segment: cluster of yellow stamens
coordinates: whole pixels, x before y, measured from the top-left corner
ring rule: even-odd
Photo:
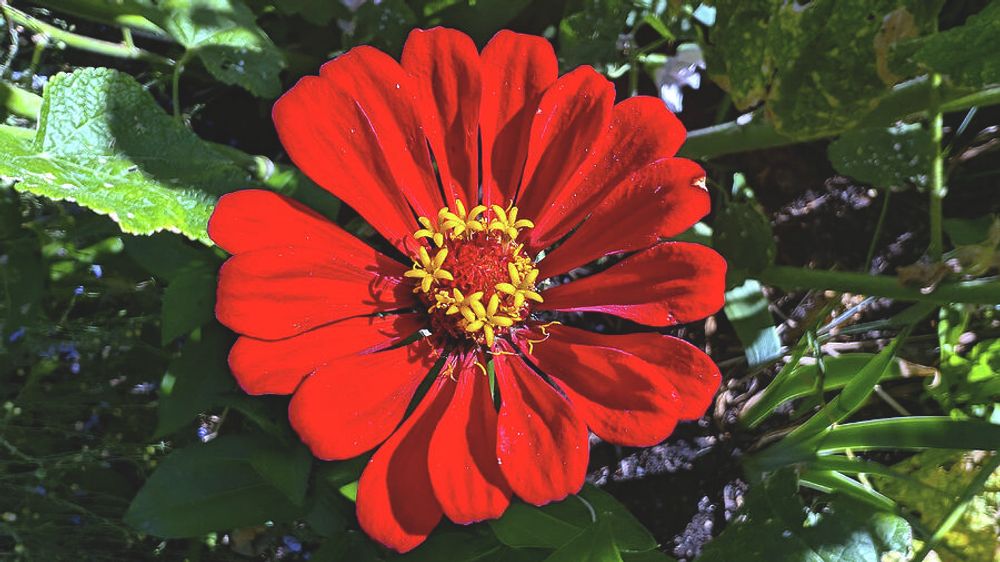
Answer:
[[[517,207],[486,206],[478,205],[467,211],[462,201],[456,200],[453,208],[441,208],[435,222],[423,216],[418,219],[422,228],[414,232],[414,239],[427,241],[418,247],[412,268],[404,275],[419,282],[414,289],[427,304],[433,327],[449,335],[492,346],[498,333],[524,320],[529,313],[529,300],[540,304],[543,300],[536,287],[538,270],[517,239],[521,230],[534,227],[530,220],[517,219]]]

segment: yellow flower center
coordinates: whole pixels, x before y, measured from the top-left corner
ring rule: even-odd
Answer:
[[[536,287],[539,271],[517,240],[520,231],[534,226],[530,220],[519,219],[517,208],[479,205],[468,211],[460,200],[456,200],[453,208],[442,207],[435,220],[419,216],[421,228],[413,234],[420,245],[413,259],[413,266],[405,275],[417,282],[414,290],[427,305],[433,330],[451,338],[492,347],[497,336],[529,317],[531,302],[544,302]]]

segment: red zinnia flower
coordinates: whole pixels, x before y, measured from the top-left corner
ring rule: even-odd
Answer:
[[[296,166],[363,216],[389,243],[412,260],[412,268],[376,250],[291,199],[266,191],[249,190],[222,196],[208,227],[213,240],[233,255],[220,270],[217,311],[218,320],[241,335],[230,354],[230,366],[244,390],[252,394],[293,394],[289,411],[291,425],[319,459],[347,459],[379,447],[361,477],[357,497],[359,523],[371,537],[401,552],[421,544],[443,515],[460,524],[501,516],[513,495],[539,506],[577,492],[583,484],[588,456],[587,428],[603,439],[627,446],[650,446],[667,438],[678,420],[699,418],[707,408],[719,382],[719,370],[705,354],[682,340],[652,332],[605,336],[551,322],[553,311],[597,311],[656,328],[692,321],[716,312],[723,303],[725,261],[712,250],[695,244],[660,241],[683,231],[710,210],[701,167],[674,156],[686,131],[658,98],[636,97],[614,105],[614,86],[588,66],[559,77],[552,47],[542,38],[502,31],[479,54],[469,36],[440,28],[410,34],[400,64],[375,48],[358,47],[321,67],[320,76],[304,77],[274,105],[273,117],[282,142]],[[626,252],[634,254],[591,276],[567,281],[565,273],[604,256]],[[408,418],[403,418],[421,383],[438,361],[444,365]]]

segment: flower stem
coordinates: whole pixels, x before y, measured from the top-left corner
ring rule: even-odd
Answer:
[[[897,277],[881,275],[874,276],[864,273],[818,270],[785,266],[769,266],[755,276],[762,283],[786,290],[819,289],[892,298],[896,300],[925,302],[941,304],[954,302],[976,304],[995,304],[1000,302],[1000,281],[994,278],[942,283],[932,291],[925,293],[919,289],[904,286]]]
[[[883,197],[883,201],[879,217],[871,240],[863,267],[863,272],[870,271],[875,252],[882,233],[887,214],[891,194],[891,190],[885,189]]]
[[[171,39],[165,31],[145,17],[139,14],[134,3],[113,2],[98,0],[36,0],[34,3],[87,20],[110,25],[124,26],[142,32],[146,35],[162,39]]]
[[[40,96],[4,81],[0,81],[0,107],[12,114],[21,117],[31,119],[37,119],[42,100]]]
[[[943,135],[943,117],[940,97],[941,75],[936,73],[931,76],[931,102],[929,110],[931,139],[934,147],[934,157],[932,161],[929,196],[930,220],[930,243],[928,252],[932,260],[936,262],[941,261],[943,254],[942,216],[942,204],[946,191],[944,183],[944,157],[941,146]]]
[[[35,32],[45,35],[51,39],[63,43],[68,46],[106,56],[124,59],[141,60],[159,66],[168,67],[174,65],[172,60],[157,54],[134,46],[130,47],[124,44],[105,41],[76,34],[44,22],[10,6],[5,6],[2,11],[10,20],[25,26]]]
[[[794,137],[783,134],[758,114],[749,123],[741,124],[733,121],[710,127],[691,131],[679,155],[687,158],[702,159],[752,150],[783,146],[823,138],[828,134],[810,134]],[[932,88],[931,79],[926,76],[903,83],[886,95],[876,108],[860,121],[866,126],[887,126],[899,120],[917,117],[928,114]],[[975,106],[986,106],[1000,104],[1000,85],[975,91],[962,88],[941,88],[939,109],[941,113],[963,110]]]

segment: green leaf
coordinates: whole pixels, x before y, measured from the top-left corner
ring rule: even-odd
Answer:
[[[640,552],[655,549],[657,542],[635,517],[609,493],[587,484],[577,497],[571,497],[561,502],[553,503],[539,508],[515,501],[500,519],[489,521],[490,526],[503,544],[517,548],[558,548],[568,543],[596,522],[606,522],[610,527],[617,545],[624,550]]]
[[[217,195],[254,184],[249,174],[162,111],[150,95],[129,75],[106,68],[85,68],[69,74],[58,74],[46,86],[38,130],[33,140],[22,135],[23,129],[0,128],[0,151],[6,155],[0,162],[0,179],[13,182],[15,189],[58,200],[73,201],[100,214],[109,215],[126,233],[147,234],[167,230],[210,244],[206,229]]]
[[[526,548],[556,548],[565,544],[578,535],[582,529],[593,522],[592,518],[586,506],[575,497],[571,497],[566,500],[539,507],[535,507],[519,502],[513,502],[501,518],[489,521],[490,526],[501,542],[511,547]]]
[[[723,207],[718,213],[714,221],[712,246],[726,258],[728,264],[727,277],[727,286],[731,287],[740,285],[746,277],[762,270],[773,263],[776,253],[776,245],[772,232],[770,222],[763,212],[752,201],[740,202],[733,201]]]
[[[867,128],[852,130],[842,135],[828,147],[829,159],[838,173],[879,188],[885,189],[913,184],[921,189],[926,188],[928,181],[927,171],[934,156],[935,149],[929,132],[918,124],[903,124],[885,128]]]
[[[960,85],[978,87],[1000,83],[1000,54],[996,47],[997,38],[1000,33],[1000,1],[993,0],[979,13],[968,18],[964,25],[912,41],[916,49],[912,59],[927,69],[944,74]]]
[[[822,430],[845,419],[861,407],[873,391],[874,385],[878,383],[889,369],[895,355],[896,349],[901,341],[906,337],[908,330],[894,338],[891,344],[887,346],[869,361],[865,365],[844,387],[842,391],[808,420],[788,435],[782,444],[787,444],[796,439],[803,439],[816,434]]]
[[[598,521],[604,521],[608,523],[616,545],[624,551],[642,552],[656,549],[658,545],[655,539],[650,533],[628,510],[624,505],[607,492],[595,486],[588,484],[581,491],[579,496],[588,502],[597,514]]]
[[[894,75],[889,68],[890,53],[898,42],[933,31],[942,0],[814,0],[808,3],[786,2],[782,0],[720,0],[715,3],[718,16],[705,47],[708,70],[713,79],[731,94],[737,108],[744,110],[764,101],[766,114],[779,132],[796,137],[813,137],[834,134],[857,125],[897,83],[908,77]]]
[[[842,452],[847,449],[858,451],[887,449],[910,450],[935,449],[996,450],[1000,441],[1000,425],[974,420],[956,420],[941,416],[912,416],[904,418],[879,419],[840,425],[827,430],[809,441],[816,453],[821,454]]]
[[[591,528],[586,529],[577,535],[573,540],[556,550],[552,555],[545,559],[545,562],[622,562],[621,555],[617,547],[608,522],[603,521],[594,524]]]
[[[830,356],[824,357],[825,374],[824,379],[824,392],[842,388],[857,376],[877,355],[868,353],[850,353],[837,356]],[[807,364],[799,363],[773,392],[774,408],[788,400],[802,397],[816,392],[816,387],[819,376],[819,366],[815,363]],[[882,372],[879,382],[898,378],[903,376],[899,360],[891,362],[888,368]]]
[[[489,533],[471,531],[434,533],[421,545],[411,552],[396,559],[407,562],[437,562],[445,560],[452,562],[485,562],[489,560],[493,560],[500,551],[506,548],[501,544]]]
[[[489,40],[495,33],[504,28],[527,7],[531,4],[531,0],[476,0],[472,2],[465,0],[438,0],[427,3],[424,8],[427,27],[441,25],[458,29],[468,34],[480,45]]]
[[[227,359],[228,351],[233,341],[232,335],[216,323],[203,328],[200,338],[193,338],[186,343],[180,355],[169,364],[160,386],[158,410],[158,421],[154,438],[161,438],[171,434],[189,424],[201,413],[218,404],[222,396],[234,388],[234,380],[229,370]]]
[[[823,505],[807,509],[797,496],[797,479],[792,471],[783,471],[752,487],[745,497],[743,507],[736,519],[715,539],[705,547],[698,562],[716,562],[738,560],[742,562],[801,562],[880,561],[894,555],[901,559],[910,549],[911,531],[906,521],[897,516],[878,512],[867,506],[836,497]]]
[[[125,253],[147,272],[168,283],[190,268],[198,266],[216,270],[222,262],[214,256],[209,249],[202,246],[194,246],[183,239],[168,233],[160,233],[147,236],[123,236]]]
[[[628,12],[624,3],[617,0],[582,0],[578,2],[579,10],[568,14],[559,24],[559,55],[563,68],[572,68],[585,64],[594,65],[613,66],[624,62],[624,56],[618,44],[625,27],[625,17]]]
[[[180,270],[167,286],[164,292],[162,305],[161,342],[165,345],[180,336],[188,333],[214,319],[216,284],[216,274],[214,270],[196,263]]]
[[[780,356],[781,342],[774,324],[774,320],[769,308],[769,302],[758,281],[749,279],[741,285],[726,292],[724,311],[743,345],[748,364],[751,368],[768,362]]]
[[[344,561],[357,562],[379,562],[383,560],[378,555],[372,542],[363,533],[356,531],[348,531],[329,539],[309,557],[311,562],[340,562]]]
[[[285,63],[280,51],[257,25],[252,11],[240,0],[136,0],[144,9],[144,15],[162,28],[188,50],[185,56],[196,56],[214,77],[227,84],[238,85],[256,96],[271,99],[282,93],[279,74]]]
[[[302,515],[301,508],[289,499],[287,492],[301,488],[298,482],[308,480],[310,461],[297,451],[285,449],[258,436],[221,436],[208,444],[198,444],[172,452],[150,477],[132,502],[124,518],[126,523],[141,532],[164,538],[196,537],[212,531],[263,524],[267,520],[286,521]]]
[[[402,51],[403,45],[408,34],[417,24],[416,16],[411,8],[406,4],[405,0],[385,0],[379,3],[367,2],[361,5],[355,14],[352,28],[344,36],[345,47],[350,47],[366,44],[374,46],[397,57]]]
[[[912,477],[912,481],[897,479],[878,480],[876,485],[879,490],[896,500],[914,513],[919,513],[926,527],[933,529],[939,525],[953,507],[954,499],[962,494],[972,481],[984,459],[983,455],[948,451],[924,451],[892,466],[896,471]],[[997,514],[1000,509],[1000,470],[996,470],[988,480],[983,491],[975,496],[957,524],[941,539],[946,548],[939,548],[935,551],[943,562],[987,561],[995,559],[997,542]]]
[[[342,2],[332,2],[328,0],[280,0],[273,3],[282,14],[299,15],[307,22],[317,25],[324,26],[330,24],[334,17],[348,19],[351,13]]]

